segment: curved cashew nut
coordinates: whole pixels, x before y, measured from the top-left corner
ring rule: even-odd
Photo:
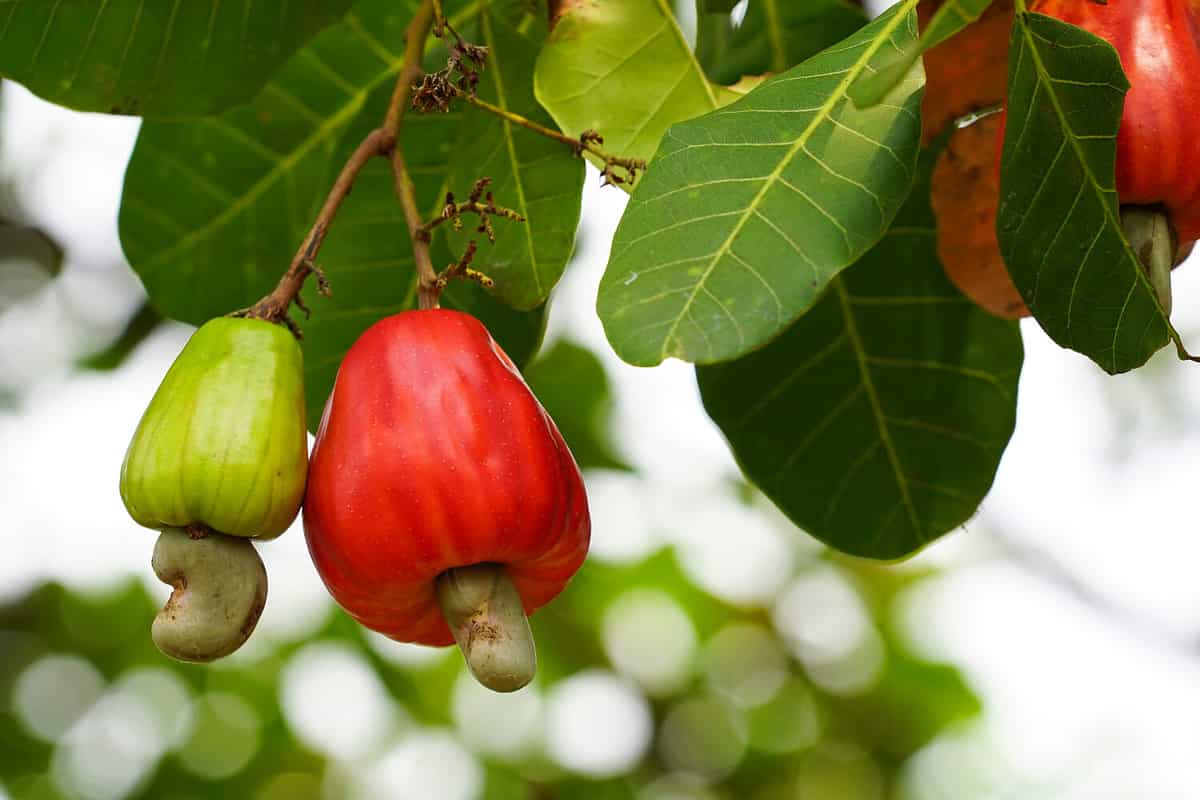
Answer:
[[[152,566],[157,576],[175,589],[152,623],[152,640],[164,654],[181,661],[208,662],[230,654],[243,644],[253,631],[266,602],[267,576],[262,561],[248,540],[217,533],[193,540],[184,529],[168,528],[161,533],[154,550]]]

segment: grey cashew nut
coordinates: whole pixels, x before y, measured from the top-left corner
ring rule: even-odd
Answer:
[[[154,550],[152,566],[157,576],[175,589],[152,623],[152,640],[164,654],[181,661],[208,662],[232,653],[244,643],[253,631],[265,605],[267,590],[267,575],[261,560],[249,540],[211,532],[203,538],[193,540],[183,528],[167,528],[161,533]]]
[[[1120,211],[1122,224],[1127,240],[1143,266],[1164,313],[1169,316],[1172,310],[1171,270],[1180,263],[1178,237],[1167,213],[1159,208],[1140,206],[1123,206]]]
[[[533,679],[536,671],[536,655],[534,642],[520,595],[503,564],[482,563],[450,569],[438,576],[435,586],[440,607],[473,676],[484,686],[497,692],[512,692],[524,687]]]

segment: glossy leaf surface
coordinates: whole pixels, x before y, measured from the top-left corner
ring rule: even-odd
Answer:
[[[543,304],[563,272],[574,248],[575,231],[579,223],[584,164],[566,145],[539,135],[481,109],[470,107],[462,115],[460,142],[452,157],[449,186],[463,200],[476,180],[488,176],[497,203],[517,211],[527,220],[523,225],[502,220],[496,223],[496,243],[490,246],[476,229],[472,217],[466,217],[464,230],[449,235],[455,250],[461,252],[469,239],[477,239],[482,246],[472,266],[495,280],[497,297],[516,308],[527,309]],[[555,125],[533,94],[534,61],[545,32],[524,33],[516,28],[505,15],[486,9],[480,13],[479,43],[488,47],[492,66],[482,73],[478,96],[501,108],[551,128]]]
[[[278,67],[320,30],[337,21],[352,6],[354,0],[301,0],[289,3],[268,3],[240,0],[208,3],[179,0],[96,0],[92,2],[33,0],[8,0],[0,5],[0,75],[17,80],[47,100],[82,110],[148,116],[191,116],[212,113],[250,99]]]
[[[927,182],[923,181],[893,228],[875,248],[831,284],[817,305],[768,347],[737,361],[697,370],[706,409],[721,428],[747,475],[800,527],[835,549],[854,555],[887,560],[908,556],[967,520],[987,493],[1015,423],[1017,381],[1024,356],[1017,326],[978,309],[949,283],[938,264]]]
[[[765,344],[811,307],[831,279],[870,248],[883,234],[911,188],[918,146],[920,98],[924,75],[918,66],[884,103],[867,110],[857,108],[846,94],[856,78],[916,36],[916,16],[911,3],[882,16],[847,40],[765,83],[735,105],[672,128],[621,219],[599,293],[598,310],[613,348],[628,363],[651,366],[670,356],[703,364],[735,358]]]
[[[711,78],[721,84],[734,84],[744,76],[782,72],[849,36],[867,21],[861,8],[847,0],[751,0],[739,25],[734,25],[730,14],[711,7],[698,20],[697,56]]]
[[[1002,254],[1015,283],[1035,319],[1056,343],[1087,355],[1107,372],[1117,373],[1138,367],[1165,344],[1173,333],[1140,263],[1125,242],[1120,222],[1115,181],[1115,145],[1127,83],[1117,54],[1109,44],[1085,31],[1041,14],[1020,14],[1017,19],[1011,42],[1009,94],[997,229]]]
[[[567,135],[576,136],[591,129],[603,135],[605,150],[624,157],[650,159],[669,125],[710,112],[739,97],[736,93],[709,81],[666,0],[614,0],[604,3],[570,4],[567,12],[558,20],[536,63],[535,88],[537,98]]]

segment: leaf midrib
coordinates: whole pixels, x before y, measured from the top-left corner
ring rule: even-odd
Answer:
[[[714,110],[720,106],[712,85],[691,46],[684,35],[672,10],[665,0],[656,0],[658,6],[690,64],[690,71],[699,78],[708,99]]]
[[[923,540],[925,535],[909,489],[909,484],[901,465],[872,375],[865,347],[858,329],[849,295],[841,279],[835,278],[831,283],[838,297],[845,324],[845,332],[859,370],[863,387],[879,432],[880,439],[886,454],[905,508],[914,531],[918,538]]]
[[[369,96],[379,85],[398,74],[403,64],[403,55],[396,55],[377,76],[369,81],[355,94],[350,96],[339,110],[330,116],[290,152],[278,160],[276,166],[269,170],[232,204],[206,224],[193,230],[176,244],[143,263],[142,270],[147,274],[189,249],[216,230],[220,230],[248,208],[277,181],[291,171],[299,161],[321,144],[327,142],[333,132],[360,111]],[[473,4],[454,19],[454,24],[461,25],[463,17],[476,10]],[[348,25],[357,34],[355,25]],[[355,18],[352,12],[346,19]]]
[[[1021,21],[1020,28],[1040,83],[1042,84],[1062,127],[1063,133],[1083,170],[1087,183],[1098,198],[1108,225],[1119,230],[1121,226],[1114,214],[1113,203],[1108,202],[1108,194],[1115,195],[1115,188],[1110,192],[1103,189],[1079,143],[1073,127],[1069,123],[1063,107],[1054,88],[1054,82],[1038,51],[1033,32],[1029,24],[1029,12],[1022,12],[1019,16]],[[1144,291],[1149,292],[1159,310],[1159,315],[1174,339],[1178,340],[1173,328],[1163,314],[1156,295],[1139,263],[1129,264],[1132,256],[1127,246],[1124,250],[1126,263],[1133,268],[1135,286],[1140,283]],[[1132,293],[1132,289],[1114,327],[1110,350],[1112,354],[1110,365],[1115,369],[1117,365],[1116,359],[1117,343],[1125,311]],[[1068,315],[1068,336],[1072,325]],[[1079,274],[1084,270],[1081,264]]]
[[[890,22],[864,51],[827,99],[815,112],[812,119],[781,159],[777,167],[764,179],[762,187],[751,201],[698,280],[665,335],[660,351],[660,361],[669,356],[672,342],[682,319],[686,316],[700,291],[704,287],[716,266],[731,249],[733,244],[749,219],[757,210],[767,193],[776,183],[799,151],[803,149],[821,122],[827,118],[837,104],[846,97],[849,88],[878,51],[900,25],[906,22],[918,0],[906,0],[905,8],[898,11]]]
[[[510,163],[514,189],[516,193],[521,215],[528,221],[530,217],[520,163],[517,156],[511,123],[506,119],[500,119]],[[536,253],[531,224],[525,223],[518,226],[523,230],[535,288],[539,299],[543,297],[544,288]],[[484,36],[490,52],[497,53],[490,8],[485,7],[480,15]],[[497,97],[497,101],[501,108],[509,110],[505,88],[499,67],[494,65],[490,72]]]

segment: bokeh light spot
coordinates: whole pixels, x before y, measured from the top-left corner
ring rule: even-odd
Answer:
[[[322,793],[320,777],[307,773],[293,772],[280,774],[272,777],[265,782],[256,794],[254,800],[301,800],[305,798],[319,798]]]
[[[667,512],[669,527],[683,568],[694,582],[711,594],[734,604],[749,606],[768,604],[792,574],[795,557],[792,548],[777,525],[766,515],[744,504],[730,491],[718,491],[699,497],[684,498]]]
[[[85,800],[115,800],[131,793],[150,772],[164,751],[165,745],[158,737],[157,713],[143,698],[132,692],[117,689],[107,693],[91,707],[61,739],[51,758],[51,775],[58,788],[69,797]]]
[[[609,659],[619,672],[635,680],[651,695],[665,695],[682,687],[691,676],[697,643],[697,636],[692,621],[682,606],[668,594],[659,590],[637,589],[622,594],[610,605],[603,618],[602,633],[604,648]]]
[[[478,797],[483,787],[484,776],[481,767],[468,750],[447,731],[417,731],[405,737],[399,744],[385,752],[368,770],[366,797],[394,800],[473,800]]]
[[[164,750],[177,748],[189,737],[194,722],[190,690],[184,681],[175,673],[163,668],[144,668],[125,673],[117,683],[118,689],[132,694],[142,699],[152,714],[156,729],[155,736],[161,743]]]
[[[277,642],[290,642],[314,637],[328,619],[334,607],[332,599],[325,591],[313,591],[319,578],[305,542],[301,521],[298,517],[289,530],[270,546],[260,549],[264,565],[270,577],[270,601],[266,606],[257,626],[255,639],[269,638]]]
[[[878,765],[859,747],[850,743],[827,742],[806,757],[800,767],[797,796],[806,800],[884,800],[884,781]]]
[[[247,701],[233,693],[213,692],[204,695],[196,700],[193,708],[194,726],[190,736],[177,753],[178,759],[188,771],[210,780],[229,778],[242,770],[253,758],[258,749],[260,737],[260,721],[257,712]]]
[[[550,755],[565,768],[596,777],[616,776],[627,772],[640,760],[649,745],[653,730],[653,721],[647,701],[631,684],[608,672],[593,670],[579,673],[555,685],[548,696],[547,727],[547,745]]]
[[[591,540],[589,550],[589,558],[608,563],[630,563],[643,559],[663,544],[654,531],[651,519],[646,510],[650,504],[648,492],[643,479],[633,474],[610,470],[589,470],[585,476],[591,519]]]
[[[715,697],[692,697],[673,707],[663,721],[659,736],[659,750],[666,764],[673,769],[701,776],[709,780],[718,780],[733,772],[745,753],[747,740],[744,722],[737,711],[729,704]]]
[[[769,702],[747,711],[750,731],[750,743],[753,748],[764,752],[780,754],[796,751],[813,746],[818,740],[821,731],[819,711],[811,691],[802,680],[792,677]]]
[[[884,666],[885,654],[879,635],[860,597],[842,574],[832,567],[822,566],[811,569],[792,582],[777,598],[772,615],[775,626],[815,683],[829,691],[842,694],[853,694],[867,690],[877,682]]]
[[[87,660],[73,655],[47,655],[30,664],[18,677],[13,688],[13,703],[18,717],[30,733],[46,742],[54,742],[93,705],[103,692],[105,680],[99,671]]]
[[[538,746],[543,727],[543,701],[535,685],[531,684],[516,692],[498,693],[484,688],[465,670],[460,673],[453,692],[452,713],[460,736],[469,747],[485,755],[514,760],[528,754]]]
[[[299,739],[314,750],[342,759],[360,758],[375,752],[397,725],[398,709],[375,672],[362,656],[345,645],[329,642],[320,642],[304,647],[295,654],[282,673],[280,689],[283,714],[289,725]]]
[[[637,795],[637,800],[719,800],[719,796],[712,791],[702,779],[694,775],[686,773],[672,773],[661,777],[641,789]]]
[[[705,647],[704,668],[710,686],[739,705],[745,707],[757,706],[770,700],[788,677],[788,658],[770,631],[761,625],[753,623],[734,623],[723,628],[710,638]]]

